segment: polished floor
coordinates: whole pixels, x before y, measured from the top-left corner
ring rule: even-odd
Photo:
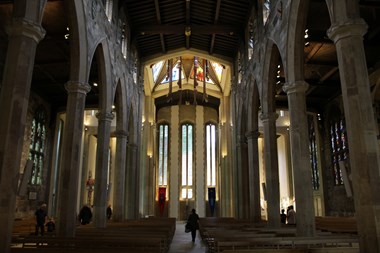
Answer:
[[[192,242],[191,237],[191,233],[185,233],[185,223],[182,221],[177,221],[176,226],[176,231],[168,253],[203,253],[207,252],[207,248],[206,247],[201,240],[199,234],[198,230],[197,232],[197,236],[195,242]]]

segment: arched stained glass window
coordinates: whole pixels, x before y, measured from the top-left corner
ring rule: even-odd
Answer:
[[[330,122],[330,140],[332,155],[332,160],[334,179],[335,185],[343,185],[343,176],[342,171],[339,165],[339,161],[347,160],[348,156],[348,148],[346,134],[345,120],[342,118],[334,120]]]
[[[193,199],[193,126],[189,124],[183,124],[181,128],[182,143],[181,150],[182,163],[181,164],[182,171],[181,190],[181,199]]]
[[[314,190],[318,190],[320,185],[319,177],[318,164],[318,154],[316,138],[316,134],[314,124],[314,118],[311,114],[308,117],[309,138],[309,144],[310,158],[312,177],[312,185]]]
[[[40,185],[42,181],[42,176],[44,164],[45,143],[46,139],[46,126],[47,116],[45,110],[41,107],[36,111],[35,116],[32,122],[30,137],[29,159],[33,162],[31,178],[30,184],[34,185]]]
[[[158,151],[158,185],[161,186],[167,186],[168,178],[168,155],[169,133],[169,127],[167,124],[163,124],[159,126],[159,130],[158,143],[159,144]]]

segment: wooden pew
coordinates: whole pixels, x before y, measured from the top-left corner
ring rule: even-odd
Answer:
[[[357,234],[357,226],[356,219],[353,217],[345,217],[325,216],[317,216],[316,218],[315,216],[315,221],[316,229],[323,231],[328,231],[336,233],[350,233]]]

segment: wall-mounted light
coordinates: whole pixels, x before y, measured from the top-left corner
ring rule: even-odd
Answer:
[[[69,33],[68,33],[64,35],[64,37],[67,41],[69,38]],[[69,27],[65,28],[68,30],[66,31],[69,31]]]
[[[93,86],[97,87],[99,85],[95,82],[94,81]]]

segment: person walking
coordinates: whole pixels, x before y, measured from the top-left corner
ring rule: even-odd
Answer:
[[[192,238],[192,242],[195,242],[196,234],[196,230],[199,229],[199,223],[198,225],[199,219],[199,218],[198,214],[197,214],[195,209],[192,209],[192,211],[188,218],[187,223],[188,228],[190,229]]]
[[[36,210],[35,215],[36,219],[35,234],[37,236],[40,229],[41,236],[43,236],[45,231],[44,227],[45,225],[47,215],[46,208],[46,204],[44,203]]]

